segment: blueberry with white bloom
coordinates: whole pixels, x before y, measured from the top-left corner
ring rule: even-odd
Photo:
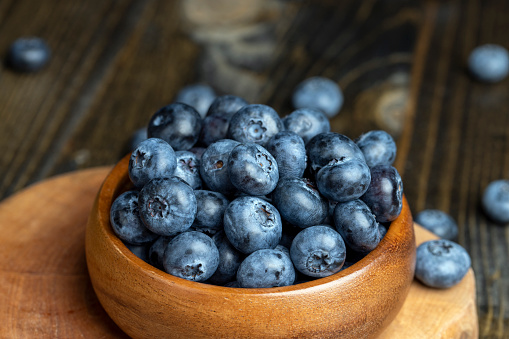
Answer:
[[[509,223],[509,180],[494,180],[485,188],[482,199],[482,205],[485,212],[490,219],[497,223],[501,224],[505,224]]]
[[[191,106],[193,106],[203,119],[205,117],[210,106],[216,97],[214,90],[210,86],[203,84],[194,84],[183,87],[177,94],[174,100],[176,102],[180,102]]]
[[[302,108],[314,108],[322,111],[330,118],[338,114],[343,104],[343,95],[339,86],[333,81],[327,78],[316,76],[317,77],[312,77],[305,80],[300,83],[295,90],[292,97],[293,106],[297,109]]]
[[[44,39],[36,37],[23,37],[25,38],[20,38],[14,41],[10,47],[8,52],[7,59],[8,64],[15,70],[21,72],[34,72],[39,70],[47,64],[50,58],[51,53],[49,47]]]
[[[295,270],[289,257],[285,253],[278,249],[261,249],[249,255],[241,264],[237,273],[237,281],[242,288],[263,288],[278,287],[292,285],[295,280]]]
[[[396,156],[397,148],[393,138],[386,132],[382,130],[373,130],[363,134],[357,139],[355,141],[358,146],[364,154],[367,165],[371,167],[378,165],[392,165]]]
[[[473,76],[482,81],[492,83],[500,81],[506,77],[509,73],[509,52],[502,46],[494,44],[487,44],[476,47],[469,56],[468,63],[469,69]]]
[[[457,238],[458,234],[458,227],[456,223],[452,217],[446,213],[440,210],[432,209],[428,209],[420,212],[416,215],[414,221],[441,238],[453,241]]]
[[[329,120],[323,112],[317,109],[311,108],[302,108],[294,111],[288,115],[283,119],[283,123],[287,131],[293,131],[303,138],[304,143],[306,143],[318,134],[329,132],[331,127]]]

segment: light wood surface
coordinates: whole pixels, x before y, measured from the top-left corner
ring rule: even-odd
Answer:
[[[119,338],[126,337],[107,315],[99,303],[90,283],[85,261],[85,226],[87,218],[100,185],[111,168],[97,168],[73,173],[45,181],[20,192],[0,204],[0,223],[3,231],[0,237],[0,314],[3,320],[0,326],[0,338]],[[379,338],[477,338],[474,274],[471,270],[460,284],[448,290],[429,289],[414,281],[404,305],[396,318]],[[432,236],[416,224],[415,233],[418,244]]]

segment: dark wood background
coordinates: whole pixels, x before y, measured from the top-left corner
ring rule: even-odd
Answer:
[[[396,165],[403,177],[405,191],[414,214],[426,208],[440,209],[451,214],[460,227],[459,242],[469,251],[476,276],[480,334],[481,338],[509,338],[509,228],[491,223],[480,210],[479,203],[483,190],[490,181],[509,177],[509,78],[491,86],[472,80],[464,68],[470,51],[479,44],[496,43],[509,48],[509,2],[501,0],[452,0],[448,1],[372,0],[357,1],[207,0],[168,1],[162,0],[118,0],[62,1],[0,0],[0,53],[4,57],[10,43],[19,36],[36,35],[45,38],[53,50],[52,61],[43,71],[33,74],[17,74],[4,66],[0,66],[0,198],[5,198],[30,184],[60,173],[114,163],[128,151],[127,145],[132,132],[145,125],[156,109],[169,103],[181,86],[199,81],[212,85],[220,95],[228,93],[243,96],[252,102],[272,105],[283,116],[291,112],[290,96],[297,83],[310,76],[321,75],[334,79],[344,89],[345,109],[332,121],[333,129],[354,138],[370,129],[386,129],[396,138],[398,146]]]

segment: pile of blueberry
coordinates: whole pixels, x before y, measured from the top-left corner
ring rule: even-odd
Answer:
[[[140,142],[132,152],[129,163],[129,176],[135,188],[119,196],[111,206],[110,221],[115,234],[145,261],[175,276],[194,281],[226,286],[253,288],[284,286],[333,274],[359,260],[376,247],[386,232],[390,222],[397,218],[402,208],[403,187],[400,176],[392,165],[396,154],[396,146],[391,136],[383,131],[370,131],[354,141],[343,135],[331,132],[328,117],[318,108],[301,107],[282,119],[270,106],[249,103],[240,97],[229,95],[212,98],[201,88],[186,88],[198,94],[187,96],[188,102],[175,102],[160,109],[152,117],[147,128],[148,138]],[[339,111],[341,99],[325,100],[328,96],[337,96],[340,91],[325,91],[319,100]],[[311,91],[320,88],[320,78],[312,78]],[[309,95],[304,88],[303,82],[300,95]],[[329,109],[331,115],[338,113]]]

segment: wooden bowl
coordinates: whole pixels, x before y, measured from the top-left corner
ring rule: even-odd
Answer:
[[[277,288],[259,289],[244,289],[223,287],[188,281],[168,274],[149,265],[133,255],[114,234],[109,221],[110,206],[116,197],[131,186],[127,172],[128,160],[127,155],[114,168],[105,180],[98,194],[88,222],[86,234],[86,259],[93,287],[104,309],[121,329],[134,338],[197,338],[201,337],[240,338],[264,338],[268,337],[299,338],[311,337],[322,338],[364,338],[375,337],[385,329],[395,317],[404,302],[414,275],[415,257],[415,242],[412,217],[405,198],[401,214],[391,225],[388,232],[376,249],[354,265],[332,276],[296,285]]]

